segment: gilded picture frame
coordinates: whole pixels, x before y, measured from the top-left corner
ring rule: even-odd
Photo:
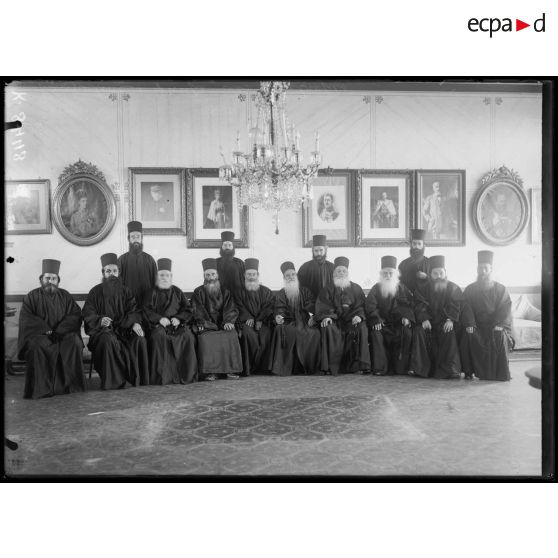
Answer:
[[[103,240],[111,231],[116,221],[116,203],[114,195],[111,189],[107,184],[103,173],[94,165],[80,161],[66,167],[59,177],[59,185],[54,195],[53,204],[53,217],[56,228],[65,239],[74,244],[82,246],[88,246],[96,244]]]

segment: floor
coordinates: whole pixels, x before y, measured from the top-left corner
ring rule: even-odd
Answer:
[[[6,450],[5,471],[10,475],[392,475],[540,475],[541,437],[540,391],[529,386],[524,371],[538,362],[511,362],[512,382],[443,381],[404,377],[345,376],[331,377],[274,377],[262,376],[189,385],[151,386],[104,392],[98,390],[99,379],[94,375],[87,393],[56,397],[35,401],[22,399],[23,376],[6,376],[5,434],[20,445],[17,451]]]

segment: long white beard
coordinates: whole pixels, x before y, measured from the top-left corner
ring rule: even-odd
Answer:
[[[347,278],[334,278],[333,281],[334,285],[339,288],[344,289],[348,288],[350,285],[350,281],[349,277],[345,277]]]
[[[254,281],[250,281],[246,280],[245,283],[245,287],[247,291],[251,291],[252,292],[257,291],[260,287],[260,285],[259,280]]]
[[[299,282],[297,278],[293,281],[284,281],[284,287],[287,299],[292,306],[298,303],[300,291],[299,286]]]
[[[204,282],[204,287],[209,294],[212,295],[216,295],[221,289],[220,282],[221,281],[217,280],[213,283]]]
[[[380,287],[380,291],[383,298],[394,297],[397,291],[400,282],[399,278],[395,277],[387,280],[382,278],[379,283]]]
[[[158,280],[157,283],[157,287],[162,290],[167,290],[171,288],[172,284],[172,283],[167,281],[163,282]]]

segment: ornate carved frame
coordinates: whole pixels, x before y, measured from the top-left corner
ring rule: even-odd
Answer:
[[[526,194],[523,188],[523,182],[518,173],[504,166],[487,172],[481,179],[479,188],[473,201],[472,211],[473,221],[477,234],[488,244],[499,246],[509,245],[524,231],[529,219],[529,202]],[[482,205],[490,191],[503,184],[511,188],[518,197],[521,207],[520,223],[514,233],[502,239],[490,234],[486,229],[482,222],[481,215]]]
[[[74,244],[82,246],[88,246],[96,244],[104,239],[111,232],[116,220],[116,202],[113,192],[106,182],[104,175],[95,165],[78,160],[77,162],[65,167],[58,179],[59,183],[58,187],[54,195],[53,204],[53,217],[55,226],[63,237]],[[105,222],[98,233],[89,238],[82,238],[70,232],[64,224],[60,211],[60,206],[65,193],[76,181],[85,180],[98,188],[105,198],[107,205],[107,217]]]
[[[200,177],[206,177],[215,178],[219,176],[219,170],[216,168],[197,168],[195,169],[187,169],[186,175],[187,189],[186,201],[187,213],[187,225],[186,232],[188,248],[220,248],[222,243],[219,239],[197,239],[195,233],[195,208],[194,203],[195,199],[194,186],[194,179]],[[235,239],[233,243],[236,248],[245,248],[249,247],[249,222],[248,207],[244,206],[243,208],[238,210],[240,226],[240,238]]]

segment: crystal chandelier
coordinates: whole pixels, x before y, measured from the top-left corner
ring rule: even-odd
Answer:
[[[275,213],[276,234],[278,234],[278,215],[280,210],[288,208],[296,210],[312,198],[312,190],[309,181],[316,176],[321,162],[321,156],[319,150],[319,135],[316,131],[314,150],[307,165],[303,164],[303,157],[300,148],[300,134],[288,119],[286,113],[286,93],[290,82],[267,81],[260,83],[260,88],[256,96],[257,118],[256,123],[250,122],[248,137],[249,152],[243,153],[240,148],[240,133],[237,132],[236,149],[232,154],[232,164],[228,164],[222,152],[224,164],[220,169],[219,176],[237,189],[239,207],[246,205],[258,209],[264,209]]]

